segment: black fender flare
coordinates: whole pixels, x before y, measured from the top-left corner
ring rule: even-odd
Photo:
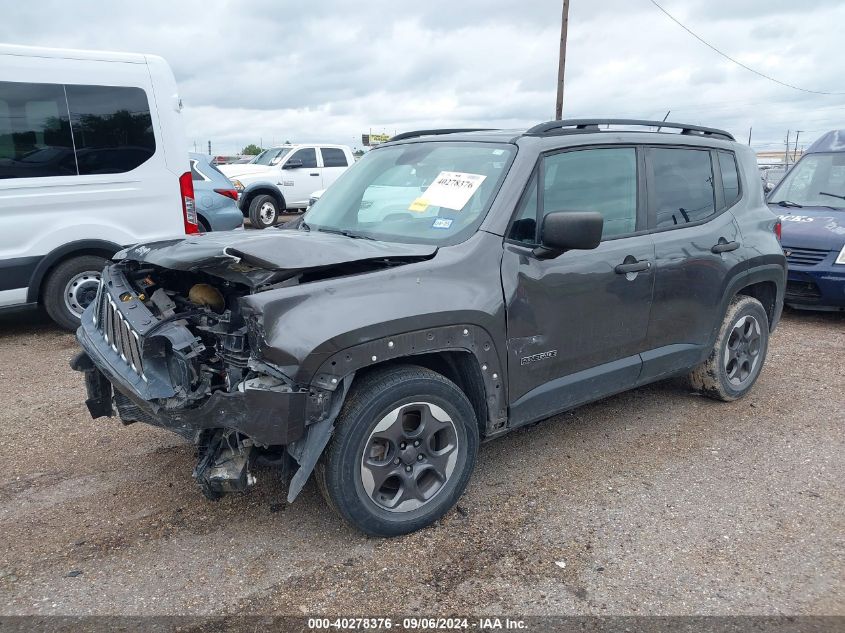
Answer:
[[[770,324],[770,331],[774,330],[780,318],[782,310],[786,279],[786,268],[781,263],[766,263],[752,266],[733,277],[728,283],[723,296],[720,314],[724,315],[731,300],[738,294],[740,290],[750,285],[762,282],[771,282],[775,284],[777,291],[773,318]],[[716,323],[709,339],[708,350],[714,345],[722,321]]]
[[[245,187],[243,193],[242,191],[238,199],[244,201],[240,207],[243,213],[248,213],[249,209],[249,203],[255,196],[264,194],[273,196],[280,204],[280,212],[284,212],[286,208],[286,200],[279,187],[270,181],[262,181],[251,183]]]
[[[105,252],[112,256],[125,247],[107,240],[87,239],[67,243],[51,251],[43,257],[34,270],[29,283],[27,295],[27,302],[33,303],[39,301],[40,290],[45,277],[56,264],[63,260],[76,255],[83,255],[94,251]]]
[[[463,352],[471,354],[477,364],[484,388],[488,419],[483,421],[487,437],[504,431],[507,424],[507,384],[506,367],[502,364],[492,336],[483,328],[477,325],[467,323],[423,329],[401,333],[372,340],[340,350],[328,356],[317,369],[311,380],[312,386],[334,392],[346,377],[368,367],[388,361],[404,358],[411,360],[416,355],[444,352]]]

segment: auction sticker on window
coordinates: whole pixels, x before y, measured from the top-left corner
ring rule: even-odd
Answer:
[[[430,206],[443,207],[457,211],[462,210],[469,200],[485,179],[485,175],[458,172],[442,171],[438,175],[416,202],[421,200]]]

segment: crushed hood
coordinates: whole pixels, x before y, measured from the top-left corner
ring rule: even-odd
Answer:
[[[333,267],[347,263],[372,260],[415,261],[429,258],[436,253],[437,247],[432,245],[406,244],[359,239],[314,230],[310,231],[270,229],[263,231],[205,233],[181,239],[137,245],[127,249],[125,259],[146,263],[173,270],[200,271],[255,287],[284,280],[304,271]]]

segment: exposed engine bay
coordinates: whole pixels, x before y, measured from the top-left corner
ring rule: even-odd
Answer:
[[[272,235],[209,234],[196,238],[131,247],[116,257],[119,261],[103,270],[101,286],[93,305],[85,312],[77,337],[84,351],[71,364],[84,373],[88,392],[87,405],[93,418],[118,415],[124,424],[139,422],[170,429],[195,443],[199,457],[193,475],[207,497],[216,498],[227,491],[244,490],[255,483],[253,466],[262,463],[283,469],[299,464],[288,493],[289,502],[301,490],[328,439],[353,374],[323,380],[310,378],[294,380],[301,359],[290,355],[285,347],[302,348],[301,339],[286,340],[278,326],[282,311],[275,307],[299,292],[298,286],[368,273],[431,259],[438,248],[428,245],[392,245],[319,233],[281,231]],[[265,325],[267,304],[274,307],[271,323]],[[267,325],[275,338],[269,343]]]

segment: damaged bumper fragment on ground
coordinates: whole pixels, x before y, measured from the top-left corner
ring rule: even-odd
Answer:
[[[331,392],[298,386],[276,369],[250,355],[250,329],[239,309],[239,297],[247,293],[247,287],[198,273],[171,271],[127,259],[104,270],[101,288],[93,306],[84,315],[76,337],[84,350],[72,360],[72,368],[85,373],[88,409],[94,418],[117,414],[124,423],[142,422],[169,429],[196,443],[200,456],[194,475],[209,498],[231,490],[243,490],[255,481],[249,467],[260,460],[284,467],[290,459],[286,447],[293,447],[306,436],[306,425],[325,419],[329,412]]]

